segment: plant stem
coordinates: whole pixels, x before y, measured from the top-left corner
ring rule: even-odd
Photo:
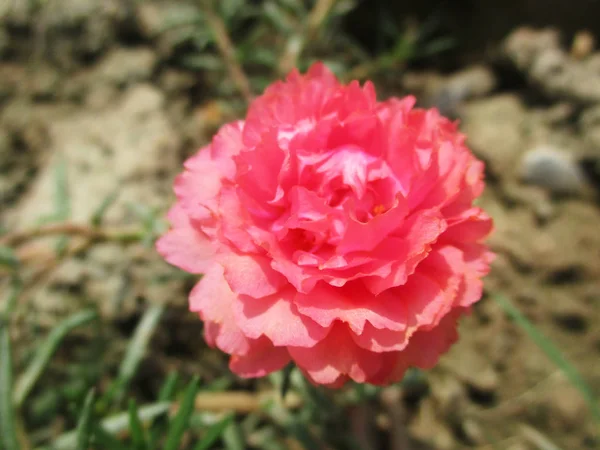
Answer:
[[[236,53],[235,48],[229,35],[226,27],[223,21],[214,10],[212,0],[203,0],[202,5],[215,39],[217,46],[226,65],[229,73],[233,81],[248,104],[253,100],[253,96],[249,80],[238,61],[236,57]]]
[[[278,70],[282,74],[286,74],[291,70],[297,66],[298,59],[304,49],[309,42],[314,39],[318,32],[321,28],[329,14],[331,10],[336,4],[337,0],[318,0],[310,11],[306,22],[299,32],[290,37],[287,43],[284,51],[280,59]]]
[[[9,246],[15,246],[27,241],[33,239],[57,235],[79,236],[94,240],[105,240],[127,242],[133,241],[141,239],[143,232],[139,228],[123,229],[109,229],[92,227],[88,225],[69,222],[63,222],[61,223],[51,224],[27,230],[8,233],[0,238],[0,245]]]

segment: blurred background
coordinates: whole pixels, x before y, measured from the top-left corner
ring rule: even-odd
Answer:
[[[600,52],[595,52],[600,25],[599,0],[425,0],[418,2],[369,0],[0,0],[0,449],[166,449],[324,449],[389,450],[448,449],[574,450],[600,448],[600,213],[598,197],[600,174]],[[489,243],[498,256],[486,281],[486,295],[460,327],[461,339],[430,372],[411,371],[401,384],[383,389],[354,385],[334,393],[309,386],[295,370],[258,380],[242,380],[229,373],[225,356],[205,346],[200,320],[187,311],[187,293],[197,280],[165,264],[153,248],[154,239],[167,228],[163,217],[173,200],[172,181],[185,158],[207,143],[220,124],[242,117],[250,99],[295,67],[301,70],[321,59],[342,79],[374,80],[379,98],[415,94],[421,106],[436,107],[459,122],[474,153],[486,162],[487,188],[479,203],[495,218],[496,230]]]

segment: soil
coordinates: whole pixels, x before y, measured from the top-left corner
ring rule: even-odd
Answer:
[[[434,105],[459,120],[473,151],[486,162],[488,186],[479,204],[494,216],[496,230],[489,242],[498,256],[486,281],[486,296],[461,325],[461,340],[429,375],[430,390],[410,413],[407,426],[412,437],[436,449],[477,448],[530,449],[539,448],[530,434],[532,428],[565,449],[598,448],[600,441],[583,399],[556,367],[490,297],[499,292],[508,297],[563,351],[600,398],[600,241],[597,178],[600,155],[600,53],[581,46],[571,51],[556,30],[519,28],[498,44],[493,56],[450,74],[422,71],[401,73],[402,87],[395,94],[416,93],[422,105]],[[170,59],[178,44],[159,33],[162,2],[64,1],[69,6],[36,10],[17,0],[0,15],[0,145],[0,227],[11,230],[28,227],[54,212],[56,168],[63,163],[67,169],[71,220],[87,222],[105,199],[119,193],[104,219],[108,225],[126,225],[138,222],[139,210],[164,212],[172,201],[171,185],[184,157],[209,139],[213,129],[229,117],[229,113],[202,91],[203,75],[179,69]],[[154,249],[102,244],[60,266],[27,304],[29,318],[35,316],[36,326],[47,327],[84,304],[95,303],[107,320],[122,323],[135,319],[149,303],[164,303],[171,312],[168,320],[180,324],[173,337],[159,337],[156,352],[178,347],[177,358],[195,361],[200,351],[195,319],[185,314],[187,281],[181,279],[154,254]]]

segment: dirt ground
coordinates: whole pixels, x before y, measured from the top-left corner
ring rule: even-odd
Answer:
[[[599,448],[600,440],[584,401],[559,370],[520,329],[509,320],[490,294],[501,293],[508,297],[566,354],[600,398],[600,212],[597,187],[600,157],[600,52],[594,52],[586,35],[579,35],[572,48],[565,46],[557,30],[519,28],[504,39],[490,57],[450,75],[426,70],[399,72],[400,86],[381,90],[417,94],[423,105],[434,105],[459,120],[473,151],[487,163],[488,186],[480,203],[494,218],[496,230],[489,242],[498,255],[486,283],[487,296],[461,325],[461,340],[429,375],[430,393],[420,397],[407,419],[410,436],[436,449],[495,448],[522,450],[541,448],[531,436],[538,431],[566,450]],[[109,225],[130,225],[139,220],[139,209],[164,213],[172,200],[171,185],[184,157],[207,141],[215,127],[232,116],[229,110],[203,89],[207,74],[180,69],[171,60],[177,44],[156,31],[161,27],[151,3],[65,1],[70,7],[44,10],[41,16],[16,2],[0,15],[0,226],[6,230],[28,228],[55,212],[55,178],[58,165],[66,166],[71,220],[87,222],[106,197],[119,193],[104,220]],[[171,314],[165,319],[178,326],[171,336],[163,330],[153,349],[172,365],[202,366],[197,359],[203,348],[195,318],[185,314],[187,282],[178,277],[150,248],[103,243],[61,265],[24,305],[22,337],[27,340],[33,327],[46,327],[85,304],[96,303],[105,318],[125,326],[151,303],[166,303]]]

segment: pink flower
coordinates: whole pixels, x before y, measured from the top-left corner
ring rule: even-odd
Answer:
[[[483,192],[483,164],[472,155],[455,125],[434,110],[414,109],[414,97],[377,102],[372,83],[342,85],[323,64],[316,64],[303,76],[294,71],[285,81],[273,84],[251,104],[246,120],[223,126],[211,143],[185,162],[185,171],[174,181],[177,202],[168,215],[173,228],[158,241],[157,248],[167,261],[191,273],[205,274],[190,294],[190,307],[205,323],[204,333],[207,343],[231,355],[230,370],[244,377],[261,377],[293,361],[312,382],[337,388],[349,379],[381,385],[400,380],[408,366],[431,368],[457,338],[456,321],[482,294],[482,278],[488,271],[492,256],[482,241],[492,230],[492,219],[472,202]]]

